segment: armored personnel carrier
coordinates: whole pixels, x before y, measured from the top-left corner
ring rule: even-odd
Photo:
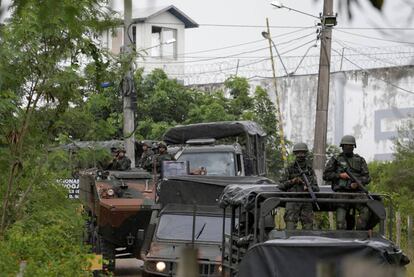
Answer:
[[[222,244],[223,276],[238,276],[242,277],[253,276],[307,276],[311,277],[322,276],[367,276],[360,272],[380,272],[385,275],[372,275],[376,276],[399,276],[409,262],[408,257],[390,240],[385,237],[386,221],[386,209],[383,200],[386,196],[372,194],[366,197],[353,193],[335,193],[326,188],[322,188],[320,193],[316,193],[317,201],[320,210],[314,208],[314,212],[320,212],[335,211],[338,204],[344,205],[364,205],[370,210],[371,216],[366,230],[286,230],[275,227],[273,217],[276,210],[290,202],[315,202],[307,193],[281,192],[276,185],[256,186],[247,186],[231,185],[226,187],[219,201],[224,213],[230,212],[230,225],[221,228],[229,228],[229,233],[223,235]],[[392,224],[390,224],[388,234],[392,234]],[[392,215],[392,204],[387,213]]]
[[[91,244],[94,252],[103,256],[105,270],[113,271],[115,267],[115,258],[139,257],[141,248],[150,219],[153,206],[155,202],[155,185],[152,180],[152,176],[147,172],[139,168],[128,171],[104,171],[93,169],[85,170],[80,172],[80,199],[88,216],[85,239],[87,243]]]

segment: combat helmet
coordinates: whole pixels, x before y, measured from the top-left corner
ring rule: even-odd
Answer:
[[[340,146],[342,147],[344,145],[353,145],[356,149],[356,141],[354,136],[350,135],[346,135],[344,136],[343,136],[340,142]]]
[[[159,142],[158,144],[158,148],[163,148],[167,149],[167,145],[163,142]]]
[[[301,151],[308,152],[308,148],[306,143],[302,143],[303,142],[299,143],[296,143],[293,147],[293,152],[297,152]]]

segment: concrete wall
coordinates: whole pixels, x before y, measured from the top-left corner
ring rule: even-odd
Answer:
[[[414,88],[414,66],[406,66],[359,71],[353,71],[331,73],[329,108],[328,129],[328,143],[337,145],[343,135],[348,134],[354,135],[357,140],[357,147],[356,152],[364,156],[368,161],[377,160],[392,160],[393,146],[393,139],[398,135],[397,128],[406,121],[414,119],[414,93],[409,93],[394,87],[398,86],[413,92]],[[285,134],[290,141],[295,142],[304,141],[312,148],[313,144],[317,83],[317,75],[305,75],[283,78],[278,78],[278,89],[280,93],[281,107],[283,115],[283,122]],[[266,88],[273,102],[275,97],[271,79],[264,79],[257,81],[251,81],[252,90],[258,85]],[[214,86],[206,84],[206,89],[211,90]],[[219,83],[216,87],[222,87]]]

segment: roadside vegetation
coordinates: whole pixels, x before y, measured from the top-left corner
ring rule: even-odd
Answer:
[[[123,63],[99,48],[93,36],[117,25],[111,12],[102,8],[106,1],[96,0],[72,0],[56,1],[21,0],[14,2],[13,16],[10,21],[0,27],[0,272],[7,276],[14,276],[21,270],[28,276],[88,276],[87,266],[88,248],[82,245],[84,221],[79,202],[67,198],[67,191],[55,180],[70,177],[73,166],[89,167],[98,160],[108,158],[105,153],[92,150],[83,150],[73,159],[64,150],[50,152],[55,146],[79,140],[99,140],[122,139],[122,98],[119,85],[123,71]],[[261,124],[269,136],[267,147],[268,171],[271,178],[277,178],[282,165],[280,141],[277,130],[276,110],[269,98],[267,91],[260,87],[250,88],[247,80],[241,77],[230,77],[221,87],[209,92],[185,86],[167,76],[161,69],[145,75],[142,69],[137,69],[134,74],[135,86],[137,91],[136,114],[137,129],[135,135],[137,140],[146,139],[160,140],[166,129],[174,125],[227,120],[254,120]],[[414,163],[413,136],[407,140],[398,142],[396,161],[384,164],[374,163],[370,165],[373,178],[372,190],[390,193],[401,212],[414,215],[412,182]],[[109,88],[101,88],[103,82],[112,83]],[[82,60],[91,61],[86,67],[81,65]]]

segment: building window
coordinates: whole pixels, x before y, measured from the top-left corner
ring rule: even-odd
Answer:
[[[156,26],[152,26],[151,49],[151,57],[157,57],[167,59],[177,59],[177,30],[175,29],[160,27]],[[166,42],[174,40],[174,42],[170,43],[166,43]]]

